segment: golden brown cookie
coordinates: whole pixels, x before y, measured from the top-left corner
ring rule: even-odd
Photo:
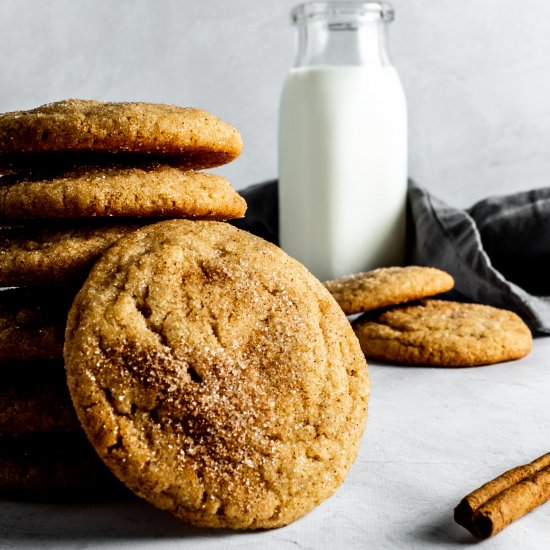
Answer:
[[[68,312],[76,291],[72,290],[38,288],[33,290],[29,289],[0,289],[0,361],[14,360],[61,359],[63,352],[64,331]]]
[[[124,488],[99,459],[81,431],[68,433],[35,434],[0,436],[0,498],[16,500],[58,500],[75,499],[79,500],[108,499],[125,494]]]
[[[97,452],[113,472],[137,494],[182,519],[197,525],[249,529],[283,526],[306,513],[337,490],[356,456],[366,417],[369,384],[366,363],[348,320],[323,286],[306,269],[274,245],[225,223],[175,220],[144,227],[118,241],[97,262],[73,304],[68,321],[64,354],[69,388],[79,419]]]
[[[241,136],[237,130],[209,113],[200,109],[148,103],[117,103],[88,100],[70,99],[41,106],[35,109],[0,114],[0,167],[28,168],[52,163],[95,164],[114,161],[128,165],[132,165],[146,157],[149,162],[161,162],[191,169],[201,169],[225,164],[238,156],[242,147]]]
[[[62,431],[68,431],[80,429],[80,425],[74,411],[67,386],[64,366],[62,360],[55,362],[0,362],[0,434],[48,433]]]
[[[215,175],[183,170],[165,165],[150,165],[146,166],[122,168],[84,166],[56,174],[12,175],[0,177],[0,221],[29,219],[109,217],[140,217],[226,219],[242,217],[246,209],[246,203],[225,178]]]
[[[94,223],[54,222],[20,226],[0,226],[0,286],[19,286],[56,285],[70,283],[82,283],[92,266],[102,252],[122,236],[145,224],[119,221],[103,221]]]
[[[347,315],[368,311],[436,295],[447,291],[453,288],[454,282],[452,276],[445,272],[435,268],[419,266],[407,266],[405,267],[390,267],[380,268],[367,272],[359,273],[324,282],[326,287]]]
[[[452,367],[483,365],[518,359],[529,353],[532,345],[531,332],[522,320],[513,312],[484,305],[437,300],[425,300],[416,304],[397,307],[377,313],[366,314],[355,321],[353,326],[364,353],[368,357],[396,363]]]

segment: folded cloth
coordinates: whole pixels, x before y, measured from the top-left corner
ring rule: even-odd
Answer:
[[[277,245],[279,244],[278,229],[279,221],[278,210],[278,184],[277,180],[273,180],[252,185],[238,192],[247,201],[247,209],[245,217],[241,219],[232,220],[229,222],[240,228],[248,231]]]
[[[407,263],[437,267],[451,273],[455,279],[454,297],[513,310],[535,331],[550,333],[550,187],[504,196],[486,198],[466,210],[450,207],[413,182],[409,182],[408,196],[409,200]],[[246,218],[231,222],[278,245],[278,206],[277,181],[273,180],[240,191],[248,203]]]
[[[524,319],[531,329],[542,332],[550,332],[550,254],[550,189],[546,188],[509,195],[484,199],[466,210],[450,207],[413,183],[409,184],[409,195],[411,238],[408,262],[437,267],[451,273],[455,279],[455,290],[468,300],[513,310]]]

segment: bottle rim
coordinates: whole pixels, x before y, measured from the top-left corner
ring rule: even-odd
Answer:
[[[389,22],[393,21],[395,13],[391,4],[387,2],[345,0],[347,1],[320,1],[308,2],[297,5],[290,11],[290,19],[292,24],[298,24],[317,20],[330,19],[334,21],[344,20],[353,17],[370,21],[381,20],[385,22]]]

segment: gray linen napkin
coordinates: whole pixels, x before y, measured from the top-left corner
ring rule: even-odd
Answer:
[[[465,210],[451,207],[434,197],[424,189],[410,181],[409,186],[409,199],[407,263],[438,267],[452,274],[455,279],[454,297],[513,310],[534,330],[550,334],[550,188],[485,199]],[[249,205],[246,217],[233,223],[274,243],[278,244],[278,209],[277,182],[273,180],[251,186],[241,192]]]

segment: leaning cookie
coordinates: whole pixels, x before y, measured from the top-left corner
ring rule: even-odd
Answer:
[[[246,203],[225,178],[200,172],[186,171],[166,165],[154,165],[124,168],[83,166],[61,172],[7,175],[0,178],[0,221],[61,218],[119,217],[161,218],[193,218],[222,220],[242,217],[246,210]]]
[[[445,272],[435,268],[420,266],[409,266],[405,267],[392,267],[380,268],[367,272],[363,272],[323,282],[326,287],[347,315],[368,311],[432,296],[451,290],[455,284],[452,276]]]
[[[236,129],[204,110],[193,108],[184,108],[172,105],[132,102],[120,103],[73,99],[69,99],[41,106],[34,109],[0,114],[0,167],[28,170],[32,166],[42,167],[49,164],[95,164],[116,162],[129,165],[145,161],[161,162],[191,169],[201,169],[220,165],[231,161],[239,155],[242,147],[241,136]]]
[[[202,526],[254,529],[282,526],[302,516],[335,492],[355,459],[366,419],[369,384],[366,362],[347,319],[325,288],[301,265],[276,246],[224,223],[174,220],[144,227],[114,244],[95,265],[74,302],[68,320],[64,352],[68,384],[80,422],[104,463],[135,493],[184,520]]]
[[[463,367],[489,364],[518,359],[529,353],[532,345],[532,335],[525,323],[513,312],[484,305],[437,300],[424,300],[417,304],[392,308],[388,310],[366,314],[355,321],[353,327],[365,355],[370,358],[402,364],[439,366],[444,367]]]

